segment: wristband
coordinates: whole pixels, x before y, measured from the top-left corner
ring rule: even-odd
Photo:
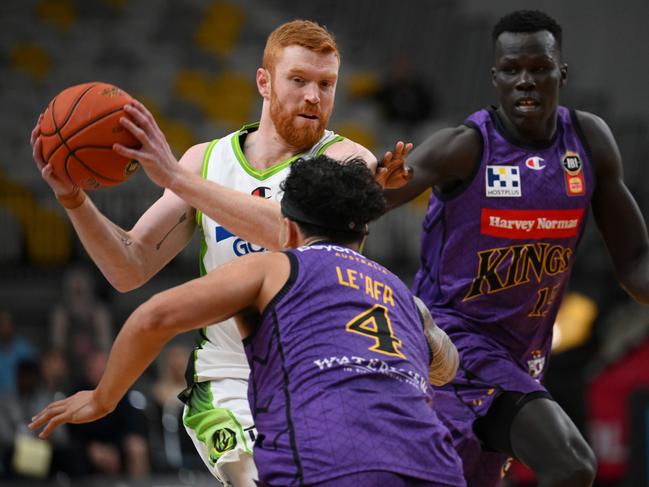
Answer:
[[[64,195],[58,195],[56,196],[60,204],[65,208],[69,210],[75,209],[82,205],[86,198],[85,192],[78,187],[75,186],[72,192],[68,194]]]

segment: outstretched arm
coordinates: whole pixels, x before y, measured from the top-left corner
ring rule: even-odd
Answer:
[[[158,294],[136,309],[121,329],[112,347],[106,369],[96,389],[91,391],[82,391],[68,398],[52,403],[33,418],[30,428],[35,429],[46,426],[39,436],[43,438],[48,437],[55,428],[66,423],[87,423],[98,419],[110,413],[132,385],[156,357],[167,342],[179,333],[203,327],[230,317],[247,308],[262,310],[288,279],[290,267],[287,257],[282,253],[271,254],[250,254],[226,264],[199,278]]]
[[[432,385],[439,386],[446,384],[455,377],[459,364],[459,357],[457,349],[445,332],[436,325],[429,311],[421,299],[414,297],[415,303],[417,307],[423,323],[425,336],[431,350],[432,356],[432,360],[429,367],[429,381]]]
[[[649,239],[645,221],[635,200],[624,183],[621,156],[614,138],[609,128],[601,118],[585,112],[578,112],[578,116],[587,140],[591,148],[596,175],[596,186],[592,201],[593,212],[599,229],[603,237],[614,266],[615,273],[621,285],[633,298],[642,303],[649,304]]]
[[[408,164],[412,169],[413,173],[410,179],[401,187],[397,189],[386,189],[385,194],[390,208],[394,208],[415,198],[423,192],[434,186],[463,181],[471,177],[474,169],[480,158],[482,147],[482,142],[477,130],[464,126],[459,127],[443,129],[433,134],[413,151],[408,157]]]

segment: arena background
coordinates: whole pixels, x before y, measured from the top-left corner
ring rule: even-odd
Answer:
[[[31,350],[31,367],[21,368],[28,393],[43,398],[88,382],[89,367],[101,368],[104,350],[130,312],[155,292],[195,277],[197,272],[197,240],[143,288],[124,294],[115,292],[87,258],[66,217],[32,162],[29,134],[39,114],[54,95],[69,85],[96,80],[115,83],[146,104],[154,113],[178,157],[192,144],[221,136],[258,117],[260,102],[253,81],[267,34],[279,24],[297,17],[322,22],[336,35],[342,54],[342,68],[331,127],[380,154],[400,138],[419,143],[436,128],[460,124],[466,115],[495,101],[489,73],[492,58],[490,28],[501,15],[518,8],[540,8],[555,17],[564,29],[563,57],[569,66],[569,81],[561,96],[562,104],[599,114],[611,125],[625,161],[625,179],[645,214],[649,218],[648,174],[649,134],[649,65],[647,60],[649,5],[645,0],[609,1],[421,0],[392,1],[364,0],[184,0],[5,0],[0,3],[0,271],[0,372],[4,377],[15,373],[6,356],[18,349]],[[649,310],[632,302],[617,285],[599,235],[591,223],[579,251],[570,289],[558,320],[556,347],[548,379],[548,387],[588,437],[599,458],[599,486],[649,486],[649,388]],[[215,485],[187,443],[177,417],[178,365],[194,338],[187,336],[179,338],[126,398],[136,425],[120,425],[125,432],[117,442],[136,434],[145,440],[134,447],[146,460],[143,477],[126,474],[123,468],[79,479],[64,468],[44,480],[38,480],[47,469],[49,452],[25,438],[24,426],[7,404],[32,404],[11,385],[3,386],[4,399],[0,403],[0,485]],[[418,235],[427,199],[421,199],[389,214],[373,226],[366,251],[410,283],[418,263]],[[127,229],[162,192],[141,172],[120,187],[93,192],[90,197],[109,218]],[[535,485],[528,472],[515,465],[505,485]],[[66,362],[73,345],[85,350],[87,362]],[[70,434],[54,445],[55,457],[73,446]]]

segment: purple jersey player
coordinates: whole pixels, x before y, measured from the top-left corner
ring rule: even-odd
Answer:
[[[434,188],[422,236],[422,263],[413,289],[429,307],[435,320],[454,342],[460,352],[460,366],[456,379],[435,394],[437,413],[449,427],[463,462],[468,485],[484,487],[498,484],[502,465],[510,455],[518,458],[535,472],[541,486],[590,486],[594,480],[596,465],[594,454],[568,416],[550,397],[541,383],[546,368],[554,319],[572,267],[575,249],[583,232],[590,206],[612,258],[618,279],[631,296],[642,302],[649,303],[649,241],[643,217],[623,182],[620,154],[608,126],[595,115],[558,106],[558,95],[567,78],[567,66],[561,62],[561,28],[553,19],[538,11],[516,11],[500,19],[493,31],[495,63],[491,73],[499,102],[498,106],[472,114],[462,126],[436,132],[410,156],[415,176],[406,186],[387,195],[392,206],[403,203],[430,187]]]
[[[367,223],[386,210],[382,190],[362,159],[340,162],[321,156],[313,160],[296,160],[284,184],[280,241],[288,252],[251,254],[219,267],[205,276],[157,295],[135,311],[123,326],[112,349],[106,371],[97,388],[51,404],[34,418],[30,428],[45,427],[40,436],[47,437],[59,424],[89,422],[107,415],[170,338],[183,331],[199,328],[235,315],[251,369],[249,398],[258,433],[253,455],[260,475],[258,486],[312,485],[321,487],[426,486],[466,486],[460,461],[449,432],[436,416],[429,381],[442,385],[456,375],[458,352],[443,331],[432,322],[429,312],[391,272],[356,252],[367,230]]]

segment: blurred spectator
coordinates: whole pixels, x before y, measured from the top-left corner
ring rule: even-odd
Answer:
[[[135,399],[140,398],[145,402],[142,395],[136,391],[130,391],[118,404],[115,410],[107,416],[92,423],[70,426],[71,433],[81,446],[85,454],[88,472],[92,474],[125,475],[132,477],[148,476],[150,470],[149,453],[146,437],[146,421],[142,411],[144,404],[138,405]],[[90,390],[96,387],[106,367],[107,357],[106,352],[93,350],[87,356],[84,364],[85,380],[75,390]]]
[[[13,393],[16,389],[16,370],[17,366],[20,361],[34,358],[36,355],[36,350],[32,344],[26,339],[20,336],[16,336],[12,316],[6,311],[0,311],[0,394],[7,393]]]
[[[411,128],[415,125],[436,116],[437,108],[429,82],[422,80],[421,76],[413,72],[409,60],[402,56],[398,61],[396,67],[390,77],[379,89],[375,96],[382,107],[385,116],[389,122],[403,123],[407,128]]]
[[[186,387],[185,372],[186,364],[190,351],[186,346],[178,345],[172,345],[167,348],[158,362],[158,376],[152,387],[151,391],[155,402],[161,407],[169,402],[182,404],[176,396]]]
[[[45,389],[53,396],[61,396],[69,394],[70,385],[69,368],[62,353],[59,350],[53,349],[44,353],[41,359],[41,373]]]
[[[15,477],[27,475],[36,476],[45,476],[51,473],[62,471],[70,475],[78,474],[79,456],[70,443],[67,426],[60,427],[46,440],[38,440],[35,433],[28,430],[27,426],[33,417],[51,402],[57,398],[43,387],[40,374],[40,364],[34,360],[22,360],[16,367],[16,391],[4,394],[0,399],[0,448],[4,476]],[[36,450],[41,454],[32,454],[27,460],[28,464],[19,458],[24,452]]]
[[[54,307],[51,313],[51,343],[52,347],[63,352],[68,364],[74,382],[82,381],[80,364],[84,363],[93,350],[109,351],[112,339],[112,325],[111,318],[108,308],[96,295],[93,278],[88,270],[81,268],[72,268],[63,276],[62,289],[62,301]]]
[[[151,394],[154,406],[151,410],[150,437],[152,442],[162,447],[157,451],[151,453],[156,455],[154,459],[161,470],[174,470],[182,467],[192,469],[201,467],[202,463],[199,456],[195,454],[195,449],[189,437],[182,426],[183,403],[176,397],[186,387],[185,370],[190,349],[182,345],[170,345],[158,361],[158,376],[151,389]]]

